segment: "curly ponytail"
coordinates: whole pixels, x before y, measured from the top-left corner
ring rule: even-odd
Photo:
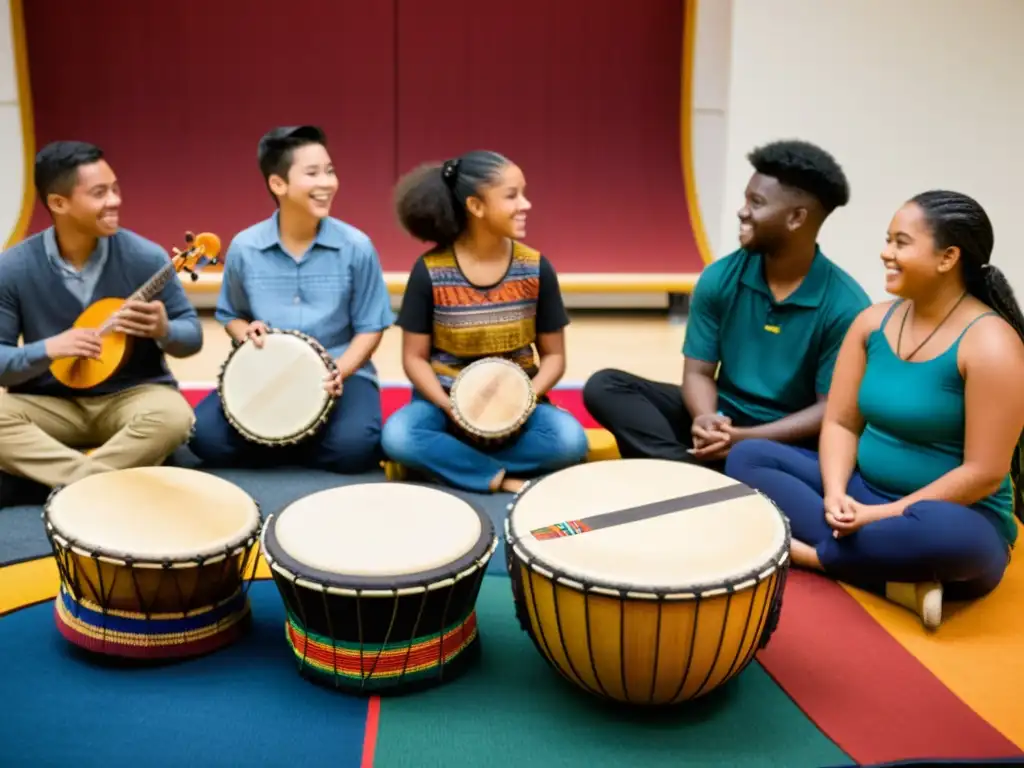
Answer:
[[[1002,271],[989,263],[994,245],[994,231],[988,215],[977,201],[965,194],[946,190],[934,190],[919,194],[909,201],[919,205],[927,220],[937,248],[942,249],[955,246],[960,249],[964,281],[968,292],[989,306],[1009,324],[1024,342],[1024,314],[1007,279]],[[1024,449],[1024,433],[1022,431],[1012,456],[1010,473],[1013,490],[1015,514],[1024,522],[1024,490],[1021,486],[1022,456]]]
[[[440,164],[421,165],[401,178],[395,188],[395,205],[399,223],[411,235],[419,240],[443,247],[450,246],[466,229],[466,201],[471,196],[478,195],[485,186],[497,180],[509,161],[498,153],[487,151],[473,151]]]

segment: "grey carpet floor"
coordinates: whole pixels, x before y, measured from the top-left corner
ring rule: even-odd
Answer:
[[[283,467],[269,470],[229,469],[205,469],[187,452],[180,452],[174,456],[174,465],[206,471],[235,483],[256,500],[264,517],[277,513],[289,504],[307,495],[330,488],[357,483],[386,482],[383,471],[348,476],[301,468]],[[0,509],[0,565],[44,556],[52,553],[42,523],[42,506],[17,506]],[[445,487],[444,489],[465,499],[486,513],[494,523],[500,543],[489,564],[489,572],[504,572],[504,523],[511,494],[477,494]],[[374,515],[374,509],[365,509],[365,515]]]

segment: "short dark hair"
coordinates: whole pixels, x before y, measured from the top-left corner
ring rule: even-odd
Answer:
[[[38,197],[45,206],[48,194],[57,194],[68,197],[77,183],[79,166],[94,164],[105,157],[103,151],[93,144],[77,141],[56,141],[47,145],[36,154],[34,166],[34,183]]]
[[[963,193],[946,190],[930,190],[916,195],[908,202],[920,207],[937,249],[956,247],[960,250],[960,262],[965,288],[975,297],[995,310],[1016,332],[1024,342],[1024,314],[1004,273],[990,262],[994,246],[994,230],[987,212],[975,199]],[[1011,475],[1016,515],[1024,521],[1024,487],[1022,483],[1022,470],[1024,466],[1024,433],[1021,433],[1011,461]]]
[[[784,140],[770,143],[757,148],[748,154],[748,159],[756,172],[776,179],[784,185],[808,193],[818,201],[827,215],[850,201],[850,191],[848,181],[841,167],[830,153],[809,142],[797,140]]]
[[[395,199],[396,213],[402,227],[417,239],[443,247],[451,245],[466,228],[466,201],[471,196],[478,195],[486,185],[494,183],[510,161],[499,153],[485,150],[475,150],[440,164],[422,165],[404,176],[396,186]]]
[[[286,179],[293,162],[293,156],[296,149],[311,144],[317,144],[327,147],[327,140],[324,131],[318,127],[310,125],[273,128],[259,140],[257,157],[260,170],[269,187],[269,179],[274,174]]]

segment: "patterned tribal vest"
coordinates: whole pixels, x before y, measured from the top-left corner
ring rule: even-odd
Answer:
[[[540,253],[515,242],[510,268],[501,282],[491,288],[481,289],[468,282],[459,269],[451,250],[432,253],[423,257],[433,286],[434,315],[431,363],[443,387],[449,388],[461,369],[479,358],[497,356],[517,362],[532,378],[538,367],[534,346],[536,335],[535,321],[540,282]]]

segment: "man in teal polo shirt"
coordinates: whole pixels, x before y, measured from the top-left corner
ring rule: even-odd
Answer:
[[[684,364],[682,385],[651,381],[615,368],[596,372],[584,385],[584,402],[591,415],[615,436],[623,458],[649,457],[701,463],[720,469],[732,444],[754,436],[815,448],[837,354],[850,323],[871,301],[860,285],[819,250],[818,233],[831,212],[849,201],[849,185],[839,164],[823,149],[803,141],[779,141],[756,149],[747,156],[754,169],[739,216],[739,249],[705,268],[694,290],[683,349]]]

